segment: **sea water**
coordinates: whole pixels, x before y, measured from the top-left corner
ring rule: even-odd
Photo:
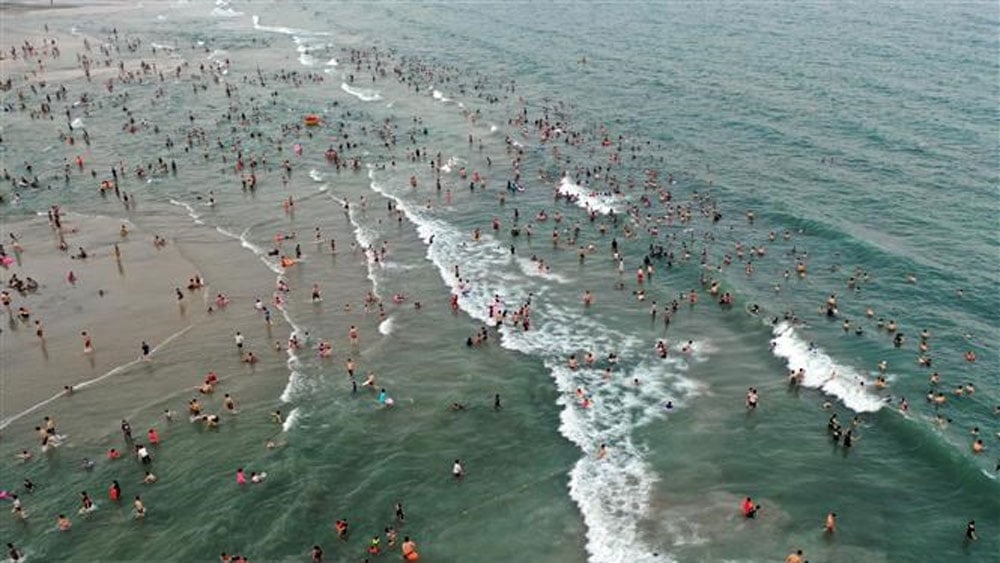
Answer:
[[[404,501],[406,526],[427,560],[656,561],[775,560],[800,547],[811,561],[988,560],[998,547],[996,336],[997,8],[992,5],[783,5],[619,4],[592,6],[246,3],[186,2],[167,26],[147,7],[107,16],[60,17],[56,12],[20,14],[3,25],[49,25],[96,38],[117,30],[163,45],[192,66],[225,62],[242,103],[281,88],[276,104],[262,102],[252,126],[223,120],[227,101],[218,86],[196,94],[180,79],[153,103],[154,85],[127,85],[130,109],[175,137],[179,175],[122,182],[140,203],[127,217],[143,232],[166,234],[195,270],[235,301],[229,310],[186,320],[151,362],[79,373],[92,386],[19,417],[5,409],[4,488],[28,476],[41,487],[26,499],[28,525],[2,518],[0,531],[38,560],[211,559],[224,550],[264,560],[300,560],[316,542],[337,559],[362,557],[366,538],[392,523],[392,503]],[[604,163],[608,154],[540,140],[535,131],[508,123],[523,101],[528,112],[627,147],[619,175],[636,187],[615,195],[574,171],[580,163]],[[662,210],[639,203],[647,168],[676,199],[722,210],[718,221],[699,215],[691,225],[660,221],[656,238],[596,230],[633,205],[648,226]],[[229,165],[181,150],[188,111],[215,138],[267,154],[272,168],[254,194],[243,193]],[[164,407],[182,411],[200,376],[218,370],[242,410],[215,432],[158,418]],[[79,174],[67,186],[23,192],[20,206],[3,208],[10,227],[55,203],[85,215],[120,217],[120,203],[96,198],[92,180]],[[141,487],[141,468],[124,459],[82,473],[76,463],[119,444],[117,420],[162,428],[155,486]],[[4,123],[5,167],[31,160],[58,178],[65,147],[52,147],[56,131],[12,113]],[[98,111],[81,119],[95,141],[89,160],[109,163],[163,154],[161,134],[121,138],[119,116]],[[425,88],[411,89],[351,67],[349,50],[370,48],[449,69]],[[145,500],[151,514],[140,524],[107,502],[64,535],[50,531],[54,513],[71,511],[79,489],[99,497],[112,478]],[[47,412],[72,425],[67,445],[22,467],[11,454],[31,445],[30,427]],[[532,330],[501,326],[484,347],[467,347],[464,340],[489,321],[487,305],[496,298],[511,310],[531,299]],[[396,406],[381,409],[367,388],[353,395],[343,364],[348,357],[377,374]],[[767,247],[748,277],[740,260],[720,271],[703,269],[698,252],[708,247],[714,266],[738,245]],[[658,262],[640,303],[634,274],[650,244],[673,244],[678,259]],[[254,297],[268,298],[279,275],[296,289],[268,327],[251,309]],[[361,143],[362,169],[336,172],[322,156],[348,134]],[[245,138],[249,128],[273,139],[308,112],[322,115],[324,127],[283,138],[283,153]],[[274,79],[269,90],[239,81],[259,70],[267,77],[283,70],[322,73],[326,80],[293,88]],[[268,253],[275,233],[295,230],[306,255],[287,271]],[[332,361],[309,350],[271,352],[271,343],[307,333],[336,344]],[[846,422],[858,414],[860,439],[850,451],[831,443],[824,426],[834,411]],[[419,142],[389,152],[369,133],[386,117]],[[924,399],[931,370],[942,373],[949,425],[941,427]],[[575,248],[552,250],[551,229],[565,236],[576,226],[595,250],[581,266]],[[621,357],[609,381],[600,367],[570,370],[566,358],[588,352]],[[442,155],[447,204],[427,166],[405,158],[415,146]],[[523,148],[523,190],[497,200],[510,174],[508,146]],[[238,363],[231,334],[240,329],[265,360],[253,371]],[[509,236],[515,206],[523,226],[543,210],[564,220],[535,221],[533,238]],[[915,343],[922,328],[932,331],[933,370],[917,366]],[[718,308],[700,282],[705,275],[737,297],[733,308]],[[268,471],[268,483],[242,490],[234,484],[235,467]],[[908,341],[897,349],[875,319],[897,320]],[[487,175],[491,187],[470,193],[458,168]],[[369,289],[383,299],[387,315],[363,311],[361,299]],[[681,301],[669,329],[647,310]],[[351,521],[352,541],[339,544],[330,526],[337,517]],[[737,506],[748,495],[763,505],[759,519],[745,520]],[[137,297],[170,303],[176,279]],[[975,518],[983,538],[976,546],[962,543],[964,524]],[[972,427],[979,427],[988,449],[983,457],[970,454]],[[748,386],[760,390],[761,406],[749,413],[742,404]],[[880,360],[887,360],[888,390],[872,391]],[[838,513],[837,538],[822,535],[822,518]],[[831,322],[819,310],[836,293],[840,317]],[[627,267],[618,277],[610,239],[616,238]],[[447,471],[459,457],[469,474],[456,484]],[[4,359],[26,354],[6,332]],[[788,388],[787,369],[807,371],[801,387]],[[295,165],[287,187],[276,167],[286,158]],[[952,388],[974,383],[976,395],[955,398]],[[346,342],[350,324],[361,329],[361,347]],[[324,287],[323,302],[308,301],[311,283]],[[659,338],[671,348],[665,360],[653,353]],[[136,348],[135,335],[117,334],[122,346]],[[684,298],[693,288],[703,295],[694,308]],[[499,104],[485,102],[484,91],[504,93]],[[289,195],[297,202],[291,216],[280,209]],[[556,192],[579,196],[575,204],[553,199]],[[595,305],[582,307],[583,290],[594,292]],[[277,408],[286,414],[279,426],[268,415]],[[93,324],[92,311],[68,319]],[[573,163],[553,157],[553,144]],[[582,409],[580,390],[594,399]]]

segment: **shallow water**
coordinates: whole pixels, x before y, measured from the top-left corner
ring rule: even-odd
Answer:
[[[26,251],[23,270],[43,281],[43,292],[28,301],[54,332],[48,345],[61,353],[44,364],[30,329],[3,332],[5,368],[83,370],[72,381],[90,380],[132,360],[143,337],[158,342],[191,324],[153,357],[15,421],[10,418],[59,391],[61,385],[20,387],[19,374],[4,374],[3,486],[29,476],[40,489],[26,498],[28,525],[0,518],[0,533],[39,560],[212,559],[222,550],[265,560],[300,560],[316,542],[336,559],[362,557],[367,537],[392,523],[392,503],[404,500],[409,533],[427,560],[536,558],[543,561],[776,560],[798,546],[813,561],[987,559],[998,550],[996,374],[996,87],[997,6],[749,6],[651,5],[553,6],[365,4],[349,5],[184,2],[107,15],[27,13],[3,25],[106,37],[112,20],[122,35],[175,47],[168,56],[191,66],[153,99],[158,83],[115,85],[126,101],[75,78],[67,88],[92,92],[103,107],[75,111],[93,138],[85,159],[103,176],[112,161],[175,158],[181,170],[139,182],[132,173],[121,184],[139,203],[128,212],[115,197],[97,198],[91,177],[77,172],[63,185],[61,163],[81,151],[58,143],[61,103],[51,124],[5,113],[4,165],[18,175],[29,158],[52,189],[23,190],[19,206],[4,206],[5,232],[46,233],[45,218],[29,218],[54,202],[80,214],[110,217],[90,265],[102,272],[95,287],[119,282],[131,303],[109,310],[63,292],[62,266],[41,268]],[[641,304],[632,295],[649,234],[628,241],[620,231],[601,236],[582,206],[553,200],[554,189],[584,191],[579,162],[606,162],[619,134],[626,143],[618,176],[635,184],[622,195],[589,198],[598,212],[638,203],[638,217],[665,215],[660,203],[642,207],[644,169],[655,168],[676,202],[718,202],[723,217],[715,224],[695,207],[693,224],[660,221],[658,240],[678,255],[671,266],[660,260]],[[137,287],[116,280],[110,246],[125,215],[141,240],[166,235],[181,264],[160,267],[166,280]],[[349,49],[374,46],[458,69],[412,89],[351,69]],[[182,412],[201,376],[215,369],[241,406],[216,432],[157,418],[165,407]],[[76,462],[122,444],[116,420],[164,433],[153,467],[161,482],[145,487],[139,465],[101,460],[91,474],[76,470]],[[560,147],[561,163],[533,132],[508,123],[523,95],[531,119],[547,115],[597,137],[605,125],[612,148]],[[269,303],[280,267],[267,253],[277,231],[296,231],[305,258],[283,274],[293,289],[269,328],[251,307],[256,296]],[[483,348],[463,344],[485,322],[494,294],[511,310],[532,296],[532,331],[503,326]],[[11,454],[34,443],[30,430],[46,413],[56,417],[69,442],[21,467]],[[397,406],[382,410],[366,388],[353,395],[343,364],[350,357],[376,375]],[[237,136],[245,154],[268,153],[256,192],[243,192],[232,170]],[[227,95],[198,64],[225,64],[250,124],[226,120]],[[141,523],[103,499],[111,478],[146,501],[151,515]],[[55,513],[71,510],[85,488],[101,506],[63,535],[51,530]],[[367,166],[337,173],[322,156],[348,133]],[[923,398],[932,371],[941,372],[951,424],[939,429]],[[860,411],[859,442],[847,452],[824,434],[832,410],[845,422]],[[568,370],[565,358],[590,351],[622,357],[611,381],[596,369]],[[524,147],[523,190],[496,203],[510,174],[505,135]],[[334,343],[333,359],[280,350],[292,331]],[[565,241],[578,223],[581,243],[597,247],[581,267],[574,248],[552,249],[554,227]],[[437,193],[429,165],[405,157],[414,146],[450,162]],[[80,325],[95,327],[99,366],[75,355]],[[542,209],[566,218],[535,223],[533,237],[508,235],[516,206],[523,226]],[[172,291],[197,270],[211,284],[178,307]],[[737,296],[732,309],[719,309],[699,280],[704,273]],[[252,370],[240,363],[231,335],[240,329],[263,360]],[[865,313],[898,321],[908,340],[899,350]],[[383,118],[396,121],[400,146],[390,153],[372,133]],[[736,242],[768,249],[749,277],[736,253]],[[121,105],[162,130],[122,134]],[[232,473],[239,467],[270,474],[266,484],[238,490]],[[150,337],[115,321],[149,305]],[[318,73],[325,81],[292,86],[273,76],[282,69]],[[930,328],[934,370],[916,365],[921,329]],[[677,298],[683,303],[668,329],[647,311]],[[310,111],[326,122],[310,133],[281,133]],[[463,166],[487,176],[489,188],[471,192],[456,171]],[[189,123],[205,129],[209,146],[182,150]],[[764,506],[760,519],[743,520],[737,506],[749,494]],[[361,299],[369,288],[383,298],[386,316],[363,311]],[[626,260],[622,292],[609,248],[614,235]],[[216,290],[228,293],[234,304],[210,315],[203,310]],[[701,269],[699,253],[707,245],[713,267],[728,253],[734,264],[717,271]],[[870,392],[882,359],[889,361],[889,390]],[[346,516],[354,532],[348,543],[337,542],[331,523]],[[817,310],[835,292],[842,317],[829,322]],[[808,370],[803,389],[786,388],[788,367]],[[761,407],[748,413],[741,401],[751,385],[761,391]],[[462,483],[451,483],[447,469],[459,457],[469,472]],[[963,545],[963,525],[975,517],[982,540]],[[839,514],[837,538],[821,535],[827,511]],[[969,453],[973,426],[981,428],[987,454]],[[795,311],[804,326],[771,326],[786,311]],[[478,80],[502,100],[488,105],[471,85]],[[852,292],[845,283],[856,269],[871,275]],[[246,138],[248,129],[283,142],[280,156],[271,142]],[[295,168],[286,186],[277,166],[287,157]],[[660,337],[671,344],[667,361],[652,353]],[[157,267],[126,253],[125,269]],[[949,393],[966,381],[977,387],[971,398]],[[389,246],[383,263],[360,248]],[[580,387],[595,399],[590,409],[577,406]],[[359,349],[346,340],[351,324],[362,332]],[[694,287],[702,298],[693,308],[681,296]],[[323,287],[322,303],[308,300],[313,282]],[[458,313],[447,308],[451,290],[461,293]],[[594,306],[581,307],[582,290],[594,292]],[[796,259],[808,264],[808,276],[794,276]],[[220,162],[215,140],[225,143],[229,161]],[[210,413],[223,410],[218,396],[206,400]],[[504,410],[492,410],[493,393],[502,393]],[[283,426],[268,417],[277,408],[287,415]],[[294,214],[280,211],[289,195],[295,198]],[[910,400],[909,414],[896,409],[900,395]],[[259,69],[271,84],[251,84]]]

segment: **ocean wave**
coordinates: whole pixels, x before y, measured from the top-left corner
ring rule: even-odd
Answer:
[[[465,161],[459,157],[455,156],[451,156],[439,169],[443,172],[447,173],[451,173],[454,168],[461,165],[465,163]]]
[[[609,193],[601,193],[588,189],[573,182],[567,177],[563,177],[556,188],[558,193],[568,197],[579,206],[587,210],[606,215],[612,212],[620,213],[620,208],[623,198]]]
[[[192,206],[190,204],[173,199],[170,199],[169,202],[173,205],[181,207],[187,210],[189,217],[193,220],[195,224],[204,225],[204,221],[200,220],[200,215],[196,213]]]
[[[297,34],[302,35],[329,36],[331,33],[305,30],[278,26],[266,26],[260,24],[260,18],[257,14],[252,16],[253,27],[255,30],[282,34],[289,35],[293,35]]]
[[[298,420],[300,415],[300,410],[297,406],[289,412],[282,425],[283,432],[287,432],[293,428],[295,424]]]
[[[699,393],[700,385],[683,376],[688,358],[652,359],[653,346],[641,338],[612,329],[576,309],[543,298],[548,280],[510,274],[514,259],[504,247],[487,234],[480,243],[469,243],[467,234],[416,205],[412,206],[375,178],[374,168],[368,169],[373,190],[395,201],[397,206],[415,226],[420,237],[427,243],[427,258],[437,267],[443,280],[458,297],[459,308],[476,320],[489,323],[488,303],[499,298],[505,306],[514,307],[531,297],[535,324],[529,332],[501,324],[501,346],[542,359],[561,394],[560,432],[587,454],[570,472],[570,494],[581,510],[588,529],[587,548],[592,561],[643,561],[653,559],[652,551],[643,541],[641,524],[648,516],[649,496],[658,477],[645,460],[640,445],[634,442],[633,430],[667,415],[666,402],[679,406],[683,400]],[[601,354],[613,351],[624,359],[610,382],[605,380],[601,369],[570,370],[565,364],[569,354],[581,354],[586,349]],[[575,398],[577,389],[585,389],[593,398],[593,404],[585,409]],[[593,453],[600,443],[607,443],[611,453],[599,461]],[[461,282],[453,273],[454,264],[460,264]],[[710,353],[707,345],[699,346],[702,355]],[[651,358],[636,364],[634,358]]]
[[[309,53],[310,47],[306,39],[298,36],[293,36],[293,41],[296,45],[296,50],[299,54],[299,62],[304,66],[315,66],[317,62],[315,58]]]
[[[432,88],[432,97],[436,100],[440,101],[444,103],[450,102],[453,100],[447,97],[440,91]]]
[[[856,412],[875,412],[883,407],[884,402],[871,391],[876,387],[860,373],[851,367],[836,364],[832,358],[817,347],[812,347],[798,336],[790,323],[782,322],[773,328],[773,355],[786,360],[789,371],[803,369],[805,374],[802,385],[806,387],[819,389],[828,394],[838,398],[847,407]]]
[[[538,277],[544,279],[555,281],[561,284],[568,284],[572,280],[546,270],[539,270],[538,263],[526,258],[518,257],[516,261],[524,275],[532,277]]]
[[[343,81],[340,88],[345,92],[363,101],[377,101],[382,99],[382,97],[378,91],[366,89],[353,88]]]
[[[216,7],[211,10],[211,15],[215,17],[226,18],[234,18],[239,17],[244,15],[244,13],[235,10],[231,8],[224,8]]]
[[[376,268],[379,263],[379,259],[375,252],[379,252],[375,247],[375,237],[373,233],[363,226],[362,222],[357,217],[358,212],[355,205],[348,205],[348,218],[353,227],[355,238],[364,253],[366,258],[367,276],[372,284],[372,291],[376,298],[380,296],[378,279],[376,275]]]
[[[289,372],[289,378],[279,400],[285,403],[289,403],[306,391],[306,378],[301,370],[302,362],[295,349],[286,346],[286,366]],[[277,307],[292,330],[288,338],[295,337],[303,346],[307,346],[305,332],[295,322],[285,307]],[[287,431],[291,426],[292,414],[285,421]]]

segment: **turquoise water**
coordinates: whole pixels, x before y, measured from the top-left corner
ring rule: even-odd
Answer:
[[[165,232],[191,266],[235,302],[213,316],[190,314],[191,330],[157,351],[154,365],[136,367],[16,420],[5,406],[4,486],[13,489],[24,474],[41,486],[26,499],[28,523],[0,518],[0,532],[37,560],[211,559],[224,550],[263,560],[302,560],[317,542],[336,560],[362,558],[367,537],[392,524],[395,501],[407,506],[402,534],[414,536],[425,560],[768,561],[803,548],[809,561],[987,561],[998,552],[996,372],[997,7],[992,5],[607,4],[603,5],[191,3],[143,7],[114,14],[32,13],[4,19],[5,29],[49,27],[99,38],[111,30],[177,49],[169,56],[191,65],[154,100],[157,83],[116,85],[130,100],[116,99],[75,77],[66,87],[95,94],[99,104],[80,116],[94,141],[87,157],[102,177],[109,163],[175,158],[181,170],[143,184],[130,173],[122,184],[140,203],[126,216],[145,236]],[[5,231],[54,202],[81,214],[126,217],[118,200],[95,198],[93,179],[78,173],[62,188],[61,163],[79,152],[58,144],[61,104],[51,128],[18,112],[4,115],[4,166],[19,176],[30,159],[54,189],[22,190],[20,204],[4,207]],[[141,488],[141,467],[103,461],[89,474],[75,469],[78,459],[121,444],[116,422],[124,415],[138,428],[155,424],[167,434],[154,466],[161,482]],[[209,368],[225,376],[224,389],[240,398],[242,412],[214,432],[157,419],[164,407],[182,412],[191,389]],[[583,167],[607,164],[615,151],[621,159],[612,172],[623,195],[601,199],[621,216],[619,222],[552,197],[565,171],[583,184]],[[265,254],[276,231],[296,230],[306,259],[283,274],[294,290],[269,331],[250,306],[257,295],[268,301],[280,268]],[[510,312],[531,299],[531,331],[505,326],[482,348],[463,344],[485,322],[495,293]],[[34,444],[30,428],[51,411],[69,436],[68,444],[23,466],[10,462],[13,452]],[[383,410],[365,388],[353,396],[343,365],[348,356],[377,375],[397,405]],[[243,193],[232,168],[238,138],[245,154],[268,153],[256,193]],[[146,500],[151,515],[139,524],[103,499],[111,478]],[[334,344],[333,359],[270,349],[293,330]],[[72,511],[83,488],[101,505],[65,535],[53,531],[54,513]],[[849,450],[831,443],[824,426],[832,411],[845,423],[860,412],[859,442]],[[675,254],[659,260],[640,303],[634,274],[652,242]],[[949,425],[940,428],[925,400],[931,371],[940,371]],[[531,122],[544,116],[585,139],[574,147],[560,138],[543,143]],[[42,318],[93,323],[93,314],[27,298]],[[322,154],[345,140],[361,145],[341,153],[362,159],[360,170],[335,172]],[[567,357],[620,355],[611,380],[598,368],[569,370]],[[231,346],[235,329],[266,359],[252,372],[240,364]],[[119,135],[122,104],[162,130]],[[4,331],[4,358],[29,354],[30,330]],[[240,466],[270,474],[266,484],[238,490],[232,473]],[[197,66],[226,60],[233,98]],[[703,276],[736,295],[732,309],[715,306]],[[317,111],[327,123],[311,133],[281,129]],[[919,332],[929,329],[933,370],[917,365]],[[518,146],[524,192],[504,192]],[[190,111],[207,140],[183,152]],[[314,73],[324,81],[295,85],[275,75],[282,70]],[[737,508],[746,495],[763,504],[760,518],[745,521]],[[439,193],[426,156],[440,152],[447,166]],[[896,320],[907,339],[898,349],[876,319]],[[361,308],[368,289],[382,297],[387,318]],[[173,316],[172,288],[179,280],[149,290]],[[337,517],[351,521],[351,541],[338,542],[331,528]],[[489,186],[470,191],[460,167],[484,174]],[[829,510],[839,514],[836,539],[822,535],[822,521]],[[387,118],[397,139],[391,150],[374,133]],[[388,245],[386,263],[374,263],[359,247]],[[760,391],[761,407],[748,413],[742,399],[751,385]],[[370,83],[373,44],[388,74]],[[787,368],[807,370],[803,387],[787,388]],[[840,317],[828,321],[819,310],[836,292]],[[511,237],[514,209],[535,234]],[[881,359],[888,362],[886,391],[872,391]],[[963,526],[975,517],[981,540],[963,544]],[[987,453],[971,454],[972,427],[980,427]],[[767,248],[748,277],[744,268],[752,246]],[[454,484],[448,468],[461,457],[469,475]],[[281,428],[268,420],[273,409],[296,413]],[[681,301],[669,328],[663,328],[663,305]],[[803,321],[796,328],[769,320],[788,311]],[[354,350],[346,338],[348,325],[359,326],[362,345]],[[277,166],[287,157],[295,166],[286,187]],[[659,171],[658,188],[643,190],[647,168]],[[137,340],[110,327],[103,342]],[[611,238],[621,244],[623,275],[611,254]],[[365,50],[361,70],[352,69],[350,49]],[[593,407],[578,406],[577,388],[593,394]],[[323,303],[308,302],[312,283],[323,286]],[[658,338],[671,346],[666,361],[653,353]],[[562,222],[535,220],[540,210],[564,215]],[[870,275],[853,290],[846,283],[856,270]],[[590,243],[596,249],[580,264],[576,248]],[[952,389],[974,383],[975,395],[956,397]],[[289,194],[296,200],[294,215],[280,212]],[[414,80],[408,87],[394,79],[394,68]],[[460,311],[449,309],[449,291],[459,294]],[[594,292],[594,306],[581,306],[583,290]],[[558,228],[564,247],[553,249],[551,230]],[[692,287],[701,295],[693,308],[685,300]],[[259,67],[270,85],[255,84]]]

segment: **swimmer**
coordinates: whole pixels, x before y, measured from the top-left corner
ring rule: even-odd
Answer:
[[[596,455],[596,458],[599,460],[605,459],[608,453],[606,444],[602,443],[600,446]]]
[[[338,538],[345,541],[347,540],[349,529],[349,525],[347,519],[338,519],[335,523],[335,529],[338,535]]]
[[[151,484],[155,483],[158,479],[156,475],[146,470],[143,480],[143,484]]]
[[[72,527],[72,521],[63,514],[59,514],[57,517],[57,529],[64,532],[69,531]]]
[[[411,540],[409,536],[404,536],[404,540],[402,546],[402,556],[405,561],[416,561],[420,559],[416,549],[416,544]]]
[[[145,517],[146,513],[146,509],[139,495],[136,495],[133,502],[134,513],[134,517],[138,519]]]
[[[836,529],[836,514],[833,512],[829,512],[826,517],[824,528],[825,532],[829,534],[835,533]]]
[[[26,516],[22,503],[18,495],[14,494],[10,496],[12,503],[11,513],[14,514],[17,519],[23,520]]]
[[[453,464],[452,473],[454,479],[459,480],[464,476],[465,472],[464,468],[459,459],[455,459]]]

